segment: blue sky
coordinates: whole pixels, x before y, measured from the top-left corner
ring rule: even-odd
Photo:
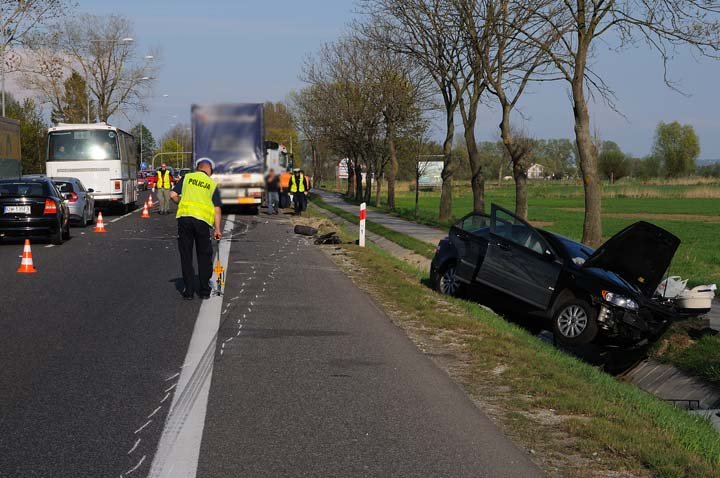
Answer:
[[[80,0],[79,10],[100,14],[121,13],[135,23],[135,36],[142,51],[159,48],[162,68],[147,113],[131,115],[132,122],[143,120],[157,137],[170,128],[172,123],[189,121],[190,104],[203,102],[283,100],[288,92],[304,86],[298,77],[304,58],[322,44],[338,37],[353,17],[355,8],[353,0],[207,0],[203,1],[127,0],[119,2]],[[681,52],[671,65],[671,77],[691,96],[684,96],[667,88],[662,81],[662,66],[656,55],[643,46],[619,54],[600,44],[597,67],[617,93],[617,102],[624,118],[602,104],[593,105],[591,109],[594,129],[602,138],[615,141],[627,152],[640,156],[649,153],[655,127],[659,121],[679,121],[694,125],[701,139],[701,159],[720,159],[720,95],[716,94],[720,76],[720,61],[696,60],[690,52]],[[561,82],[534,87],[521,103],[523,117],[516,120],[535,138],[573,137],[572,111],[565,84]],[[486,107],[479,118],[478,134],[481,139],[494,139],[497,135],[498,111]],[[443,133],[438,125],[436,135]]]

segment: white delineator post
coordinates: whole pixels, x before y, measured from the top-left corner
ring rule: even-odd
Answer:
[[[365,247],[365,240],[366,218],[366,203],[362,203],[360,206],[359,223],[359,241],[358,243],[360,247]]]

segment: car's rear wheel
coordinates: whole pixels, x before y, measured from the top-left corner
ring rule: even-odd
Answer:
[[[68,222],[66,224],[64,231],[62,232],[62,236],[63,240],[67,240],[70,239],[70,226],[69,219]]]
[[[50,240],[53,245],[61,245],[63,242],[63,235],[64,237],[63,229],[61,224],[59,224],[56,232],[52,234]]]
[[[437,273],[434,286],[435,290],[445,295],[457,296],[461,293],[463,284],[457,280],[456,269],[457,264],[455,262],[451,262],[442,266],[442,267]]]
[[[573,299],[562,303],[557,309],[553,317],[553,331],[556,338],[561,342],[568,345],[583,345],[592,342],[596,337],[598,333],[598,326],[596,320],[596,312],[586,301],[578,299]]]

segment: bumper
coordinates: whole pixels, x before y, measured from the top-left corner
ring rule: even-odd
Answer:
[[[263,189],[256,187],[235,187],[221,186],[219,189],[222,205],[229,205],[261,206],[262,198]]]
[[[641,308],[637,311],[626,310],[606,303],[601,303],[598,312],[597,322],[603,334],[607,337],[635,343],[645,340],[653,340],[662,335],[672,323],[677,314],[669,310],[665,313],[654,312],[645,308]]]
[[[56,217],[50,217],[46,218],[30,218],[19,220],[10,220],[4,219],[0,220],[0,238],[35,237],[46,237],[57,233],[61,226]]]

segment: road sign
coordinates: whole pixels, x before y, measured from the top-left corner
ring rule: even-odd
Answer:
[[[339,179],[348,179],[349,175],[348,170],[348,159],[346,158],[338,162],[338,163],[336,167],[336,177]]]

